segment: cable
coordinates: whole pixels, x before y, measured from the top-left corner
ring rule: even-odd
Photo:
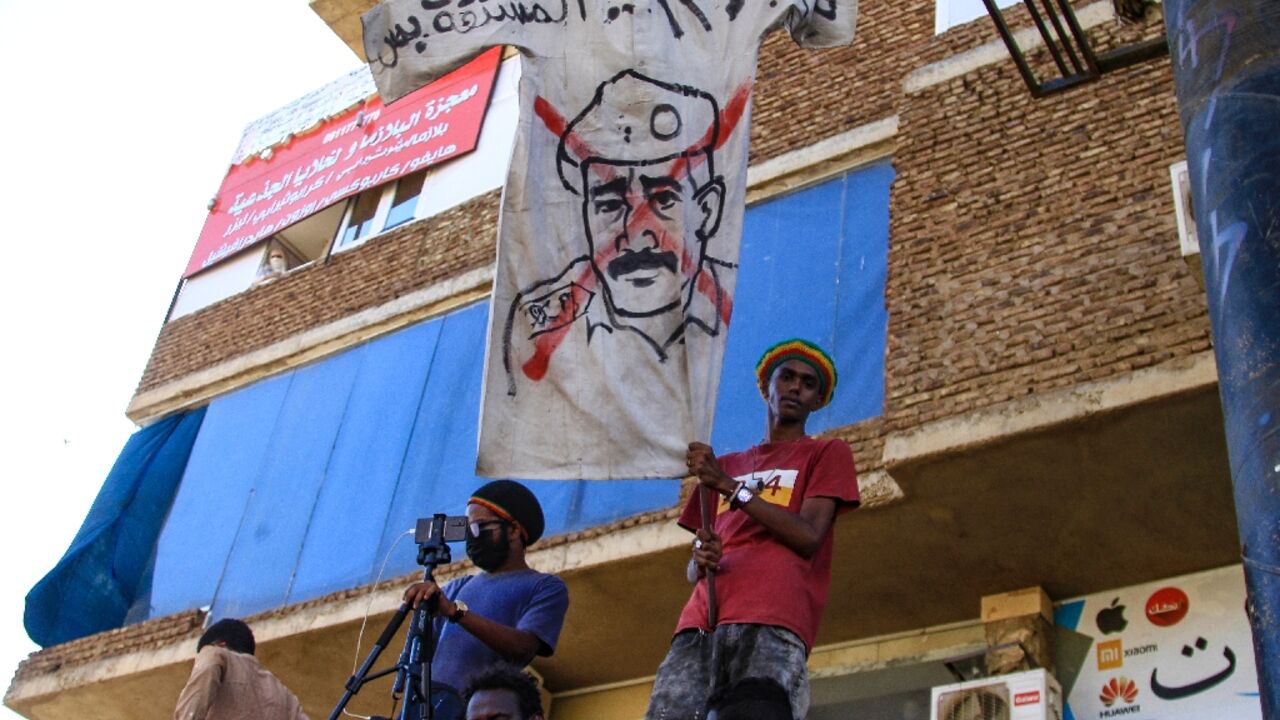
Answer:
[[[396,537],[383,559],[378,574],[373,583],[369,592],[369,598],[357,638],[357,643],[353,660],[352,673],[358,672],[359,667],[363,637],[372,607],[374,594],[392,554],[402,539],[415,533],[415,529],[411,528]],[[372,720],[367,716],[351,713],[344,708],[342,715],[360,720]]]

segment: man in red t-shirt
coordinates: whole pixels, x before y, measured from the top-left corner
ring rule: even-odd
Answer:
[[[858,506],[859,498],[852,454],[845,441],[809,439],[804,430],[808,416],[831,401],[837,380],[833,361],[819,347],[804,340],[788,340],[767,349],[757,366],[758,383],[767,405],[767,435],[764,442],[747,450],[717,458],[711,446],[691,442],[687,455],[688,468],[700,483],[677,522],[696,535],[688,574],[696,586],[680,617],[670,651],[657,672],[646,720],[702,720],[708,695],[748,677],[770,677],[786,689],[795,718],[804,718],[810,705],[806,664],[827,598],[833,551],[833,525],[838,513]],[[703,487],[719,494],[712,531],[701,529]],[[719,614],[714,629],[708,623],[706,571],[714,571]]]

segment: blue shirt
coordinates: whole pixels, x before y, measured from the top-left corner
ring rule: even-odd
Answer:
[[[564,582],[558,577],[530,569],[493,574],[486,573],[450,581],[443,588],[444,595],[454,601],[461,600],[467,604],[470,612],[504,625],[533,633],[541,643],[537,655],[548,656],[553,654],[568,606],[568,593]],[[448,684],[460,693],[464,691],[470,678],[488,668],[503,661],[501,656],[459,625],[438,618],[435,627],[437,642],[435,655],[432,664],[432,681]]]

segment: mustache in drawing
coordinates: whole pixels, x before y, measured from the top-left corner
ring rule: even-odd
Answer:
[[[674,273],[678,271],[678,257],[671,251],[655,252],[647,247],[637,252],[625,252],[609,262],[606,267],[607,274],[616,281],[620,276],[640,270],[659,269],[665,268]]]

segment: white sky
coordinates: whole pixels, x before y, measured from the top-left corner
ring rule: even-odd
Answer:
[[[89,0],[43,2],[0,0],[0,200],[4,206],[3,280],[0,284],[5,349],[0,375],[0,556],[4,557],[0,612],[0,675],[6,688],[18,663],[37,648],[23,629],[24,596],[66,551],[117,454],[135,428],[124,415],[204,219],[206,202],[218,189],[244,125],[356,67],[360,61],[301,0],[228,0],[199,4],[152,0],[121,4]],[[0,707],[0,720],[20,717]]]

